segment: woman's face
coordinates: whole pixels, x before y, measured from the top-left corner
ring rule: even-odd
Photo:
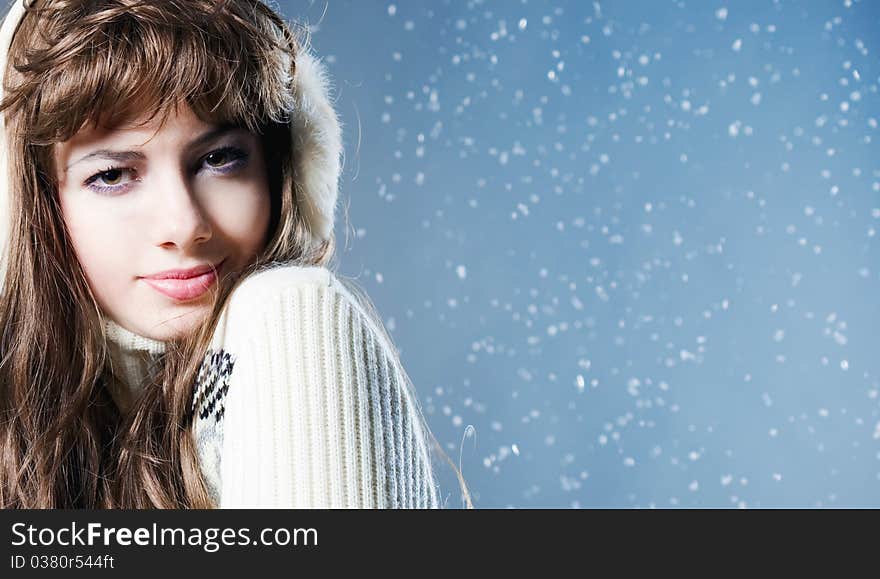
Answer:
[[[54,149],[62,213],[84,272],[103,312],[126,329],[152,339],[166,341],[188,331],[208,315],[211,305],[209,288],[217,286],[211,265],[220,276],[251,264],[265,245],[270,218],[270,195],[261,139],[246,130],[204,124],[189,108],[181,108],[160,128],[158,118],[143,127],[110,130],[86,128]],[[179,272],[174,279],[159,279],[180,270],[208,269],[204,276],[199,270]]]

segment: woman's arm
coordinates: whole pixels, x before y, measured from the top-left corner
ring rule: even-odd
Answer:
[[[235,359],[223,413],[223,443],[220,463],[221,507],[348,508],[437,508],[438,494],[430,463],[427,438],[395,355],[370,319],[340,283],[324,268],[284,267],[259,274],[243,283],[232,299],[225,335],[233,346]]]

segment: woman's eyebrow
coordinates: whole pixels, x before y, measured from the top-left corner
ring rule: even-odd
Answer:
[[[71,163],[65,168],[65,172],[75,165],[82,162],[94,159],[101,159],[119,162],[129,162],[137,160],[143,160],[147,157],[143,153],[135,151],[119,151],[108,149],[101,149],[92,152]]]
[[[108,149],[100,149],[91,152],[70,164],[65,168],[65,172],[75,165],[82,162],[94,159],[98,159],[107,160],[115,162],[123,162],[142,161],[146,159],[146,155],[138,151],[123,151]],[[232,125],[224,125],[210,129],[197,137],[185,146],[186,151],[192,150],[221,137],[227,134],[243,130],[239,127]]]
[[[242,128],[232,125],[221,125],[221,126],[213,128],[204,133],[189,143],[184,149],[188,151],[198,148],[229,133],[237,132],[243,130]]]

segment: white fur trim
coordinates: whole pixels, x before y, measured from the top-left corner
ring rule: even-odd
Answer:
[[[340,121],[329,99],[329,82],[326,69],[304,46],[296,56],[293,87],[295,107],[291,116],[291,125],[294,149],[297,188],[298,202],[313,235],[326,240],[332,233],[338,193],[338,182],[341,166],[341,156],[343,149]]]

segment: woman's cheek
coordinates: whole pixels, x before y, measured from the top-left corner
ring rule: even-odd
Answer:
[[[81,202],[81,199],[69,199],[62,203],[62,209],[66,225],[76,254],[92,289],[102,300],[111,299],[126,279],[135,277],[138,273],[130,269],[138,260],[138,250],[130,244],[133,233],[130,222],[126,225],[126,220],[109,214],[98,205]]]
[[[259,252],[269,223],[271,206],[268,189],[258,183],[244,190],[234,191],[216,198],[223,201],[214,203],[211,212],[213,217],[212,221],[221,229],[224,237],[233,240],[243,253],[251,254]]]

